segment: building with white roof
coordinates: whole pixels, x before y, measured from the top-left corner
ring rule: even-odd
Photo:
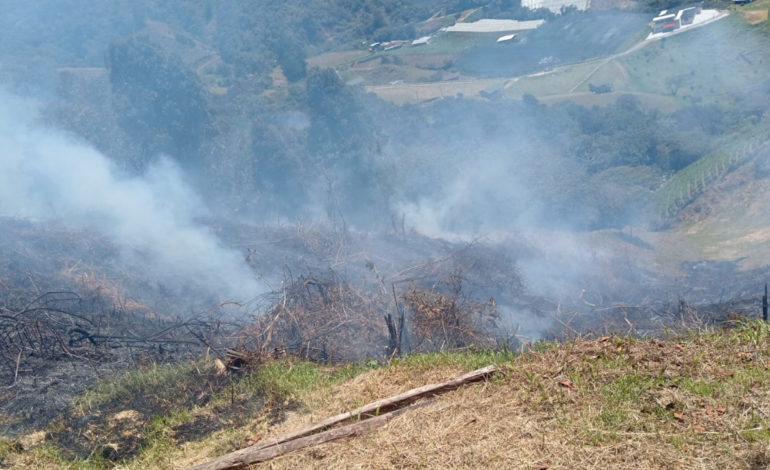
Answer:
[[[545,22],[542,20],[534,20],[524,21],[501,19],[482,19],[477,21],[468,23],[457,23],[452,26],[444,28],[443,30],[450,33],[500,33],[530,30],[535,29]]]

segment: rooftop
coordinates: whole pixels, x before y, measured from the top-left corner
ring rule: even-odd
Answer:
[[[542,20],[534,20],[524,21],[495,19],[483,19],[469,23],[457,23],[454,25],[443,29],[448,32],[488,33],[498,33],[515,31],[530,30],[535,29],[545,22]]]

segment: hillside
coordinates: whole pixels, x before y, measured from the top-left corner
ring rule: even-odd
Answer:
[[[613,12],[590,12],[570,15],[551,20],[537,30],[518,33],[523,38],[509,45],[496,44],[497,35],[453,35],[437,33],[430,44],[421,48],[407,47],[349,61],[332,63],[350,80],[357,79],[371,91],[385,99],[400,103],[417,102],[462,94],[467,97],[484,98],[482,91],[492,91],[497,85],[507,98],[519,99],[527,93],[549,104],[567,100],[584,105],[605,105],[625,94],[632,94],[648,105],[668,112],[694,103],[725,104],[731,95],[755,89],[766,79],[760,64],[766,62],[766,37],[758,33],[767,23],[763,19],[750,28],[745,27],[753,11],[766,11],[767,5],[754,3],[749,7],[733,7],[729,18],[660,40],[648,39],[650,15]],[[591,92],[590,86],[610,85],[609,92],[599,94]],[[722,73],[728,65],[732,73]]]
[[[494,363],[502,373],[423,402],[373,432],[290,453],[263,465],[267,468],[770,468],[770,329],[758,319],[763,287],[770,277],[770,0],[738,5],[725,0],[706,0],[700,25],[651,36],[651,20],[662,8],[679,8],[682,0],[607,0],[554,9],[529,9],[519,0],[447,0],[191,1],[7,0],[0,18],[0,468],[184,468],[385,397]]]
[[[9,468],[112,468],[104,456],[121,460],[119,468],[184,468],[245,445],[264,440],[365,403],[429,383],[438,382],[483,365],[496,364],[503,374],[485,383],[469,385],[436,397],[423,406],[399,415],[383,428],[363,435],[291,453],[266,463],[265,468],[315,468],[346,467],[401,468],[418,466],[425,468],[727,468],[758,469],[770,466],[770,328],[759,321],[739,321],[728,328],[657,339],[640,339],[629,336],[582,337],[562,343],[540,342],[524,347],[520,353],[461,352],[410,356],[387,363],[336,367],[315,366],[295,359],[256,363],[244,376],[217,377],[210,362],[202,361],[184,373],[184,367],[141,370],[103,382],[80,399],[68,419],[49,425],[45,440],[39,432],[2,444],[1,461]],[[85,461],[69,460],[67,445],[50,441],[67,431],[76,442],[84,431],[94,449],[113,448],[92,453]],[[120,408],[129,390],[158,405],[152,412],[142,408]],[[103,420],[79,431],[67,429],[83,418],[103,414]],[[123,460],[118,456],[137,438],[143,439],[137,454]],[[258,392],[264,398],[246,411],[247,397]],[[230,423],[221,431],[208,427],[218,419]]]

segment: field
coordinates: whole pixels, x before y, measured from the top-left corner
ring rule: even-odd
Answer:
[[[517,99],[527,93],[547,103],[570,100],[586,105],[603,105],[615,99],[590,93],[589,85],[611,84],[614,94],[632,93],[650,106],[669,112],[681,105],[713,103],[730,105],[738,94],[747,91],[766,79],[765,71],[770,58],[767,35],[761,31],[767,28],[766,11],[767,0],[760,0],[747,6],[733,7],[733,14],[723,20],[661,40],[639,44],[647,34],[646,26],[628,34],[612,53],[619,53],[634,48],[633,52],[550,67],[542,64],[539,71],[493,72],[494,77],[505,81],[505,97]],[[371,91],[386,99],[400,104],[463,94],[465,98],[481,97],[481,92],[494,84],[486,71],[491,64],[504,64],[508,60],[497,56],[515,50],[495,45],[496,35],[437,34],[427,46],[415,47],[406,46],[392,51],[375,53],[372,57],[362,56],[363,52],[335,53],[310,59],[308,64],[336,66],[346,79],[358,79]],[[525,41],[533,32],[521,33]],[[755,26],[746,28],[747,21]],[[488,60],[480,58],[489,54]]]
[[[462,79],[462,80],[428,83],[417,83],[367,86],[365,90],[375,93],[381,98],[399,104],[403,104],[457,96],[460,95],[469,97],[477,96],[483,91],[496,85],[501,85],[505,82],[498,79]]]

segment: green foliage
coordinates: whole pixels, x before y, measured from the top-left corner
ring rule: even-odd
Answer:
[[[144,150],[149,156],[161,152],[175,155],[179,160],[192,159],[191,166],[195,166],[194,157],[209,130],[209,116],[203,91],[195,74],[184,67],[179,58],[164,52],[144,38],[134,37],[124,41],[112,44],[108,51],[109,68],[113,94],[113,104],[119,117],[119,122],[133,138],[144,143]]]
[[[738,341],[750,341],[753,345],[758,345],[770,338],[770,323],[757,320],[741,320],[735,327],[730,330],[730,334]]]
[[[647,391],[653,389],[657,384],[656,380],[648,376],[632,373],[628,373],[619,377],[609,384],[602,388],[601,393],[608,407],[612,408],[627,405],[636,401]]]
[[[306,69],[305,54],[302,46],[296,43],[286,41],[277,46],[279,48],[277,54],[278,62],[287,78],[291,82],[295,82],[305,77],[306,73]]]
[[[311,362],[291,360],[279,362],[274,362],[259,366],[251,373],[247,374],[235,384],[235,393],[239,395],[246,394],[256,397],[267,397],[271,399],[280,401],[295,398],[307,391],[328,387],[349,379],[368,369],[364,364],[350,364],[335,368],[324,368]],[[231,391],[225,389],[216,400],[225,401],[229,399]]]
[[[638,98],[631,95],[625,95],[618,98],[614,105],[602,107],[586,108],[575,105],[568,105],[566,110],[579,124],[581,132],[575,153],[576,158],[586,162],[590,170],[595,171],[618,166],[654,166],[663,171],[675,170],[679,162],[674,160],[672,155],[677,155],[681,161],[684,150],[678,143],[673,132],[661,120],[661,115],[657,110],[644,108]]]
[[[147,399],[165,406],[190,398],[191,390],[195,390],[209,382],[216,379],[216,370],[212,362],[195,361],[161,365],[153,363],[149,366],[129,371],[116,377],[111,376],[101,379],[80,398],[76,402],[74,406],[85,414],[98,409],[108,404],[130,406],[132,401],[139,399]]]
[[[543,340],[545,339],[539,339],[533,344],[533,349],[538,352],[543,352],[551,350],[558,348],[558,343],[553,341]]]

